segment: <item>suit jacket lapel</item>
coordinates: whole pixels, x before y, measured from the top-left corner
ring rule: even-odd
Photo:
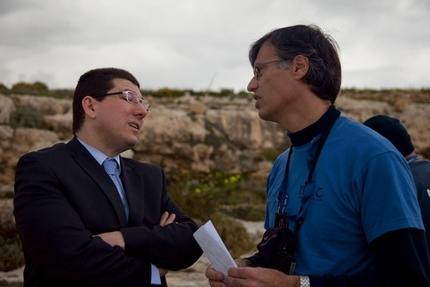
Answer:
[[[71,141],[67,144],[69,152],[76,162],[94,181],[98,185],[102,191],[110,201],[118,217],[121,226],[127,226],[127,220],[123,205],[117,189],[115,185],[105,171],[83,145],[79,141],[75,136]],[[96,201],[94,204],[97,205]]]
[[[141,225],[143,217],[144,211],[143,205],[144,195],[143,175],[139,173],[134,171],[134,165],[128,161],[126,161],[121,158],[121,179],[127,196],[129,207],[129,226]]]

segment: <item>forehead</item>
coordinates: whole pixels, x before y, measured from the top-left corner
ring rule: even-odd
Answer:
[[[278,57],[278,55],[275,48],[271,43],[267,42],[265,42],[261,47],[259,51],[255,62],[254,65],[265,62],[273,60]]]
[[[116,78],[112,80],[113,88],[108,92],[116,92],[120,91],[129,90],[134,92],[140,94],[139,88],[136,85],[129,81],[130,80]]]

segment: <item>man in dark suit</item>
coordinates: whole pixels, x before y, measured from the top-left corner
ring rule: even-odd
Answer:
[[[145,118],[149,112],[149,105],[141,96],[139,82],[129,72],[114,68],[90,70],[79,78],[73,100],[73,132],[75,136],[68,144],[61,143],[39,151],[26,154],[18,162],[15,181],[14,213],[25,256],[24,286],[139,286],[166,285],[165,275],[168,270],[183,269],[193,264],[203,253],[192,235],[199,227],[171,199],[167,192],[165,174],[160,167],[121,157],[121,153],[133,147],[137,142]],[[108,175],[104,167],[108,160],[114,165]]]

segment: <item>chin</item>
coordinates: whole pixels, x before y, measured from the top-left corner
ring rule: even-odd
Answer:
[[[261,119],[267,121],[268,119],[268,115],[267,115],[263,112],[260,110],[258,110],[258,114]]]
[[[276,122],[277,124],[277,122],[274,118],[270,117],[272,116],[271,114],[267,114],[263,113],[260,111],[259,110],[259,115],[260,119],[265,120],[263,121]]]
[[[137,144],[138,140],[138,138],[136,137],[130,137],[126,140],[125,145],[128,148],[126,149],[130,149],[132,148]]]

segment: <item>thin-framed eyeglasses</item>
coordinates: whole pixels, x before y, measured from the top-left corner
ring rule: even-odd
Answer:
[[[260,63],[254,66],[253,72],[256,79],[259,79],[261,76],[261,72],[260,68],[263,66],[273,63],[276,63],[284,61],[286,60],[282,59],[276,59],[278,60],[267,61],[269,62]]]
[[[90,97],[96,98],[108,96],[113,95],[119,95],[123,94],[126,96],[123,99],[130,103],[135,105],[136,104],[140,103],[146,110],[149,114],[150,110],[150,106],[149,102],[148,102],[139,96],[134,92],[129,90],[123,90],[125,91],[109,93],[105,94],[93,95]]]

